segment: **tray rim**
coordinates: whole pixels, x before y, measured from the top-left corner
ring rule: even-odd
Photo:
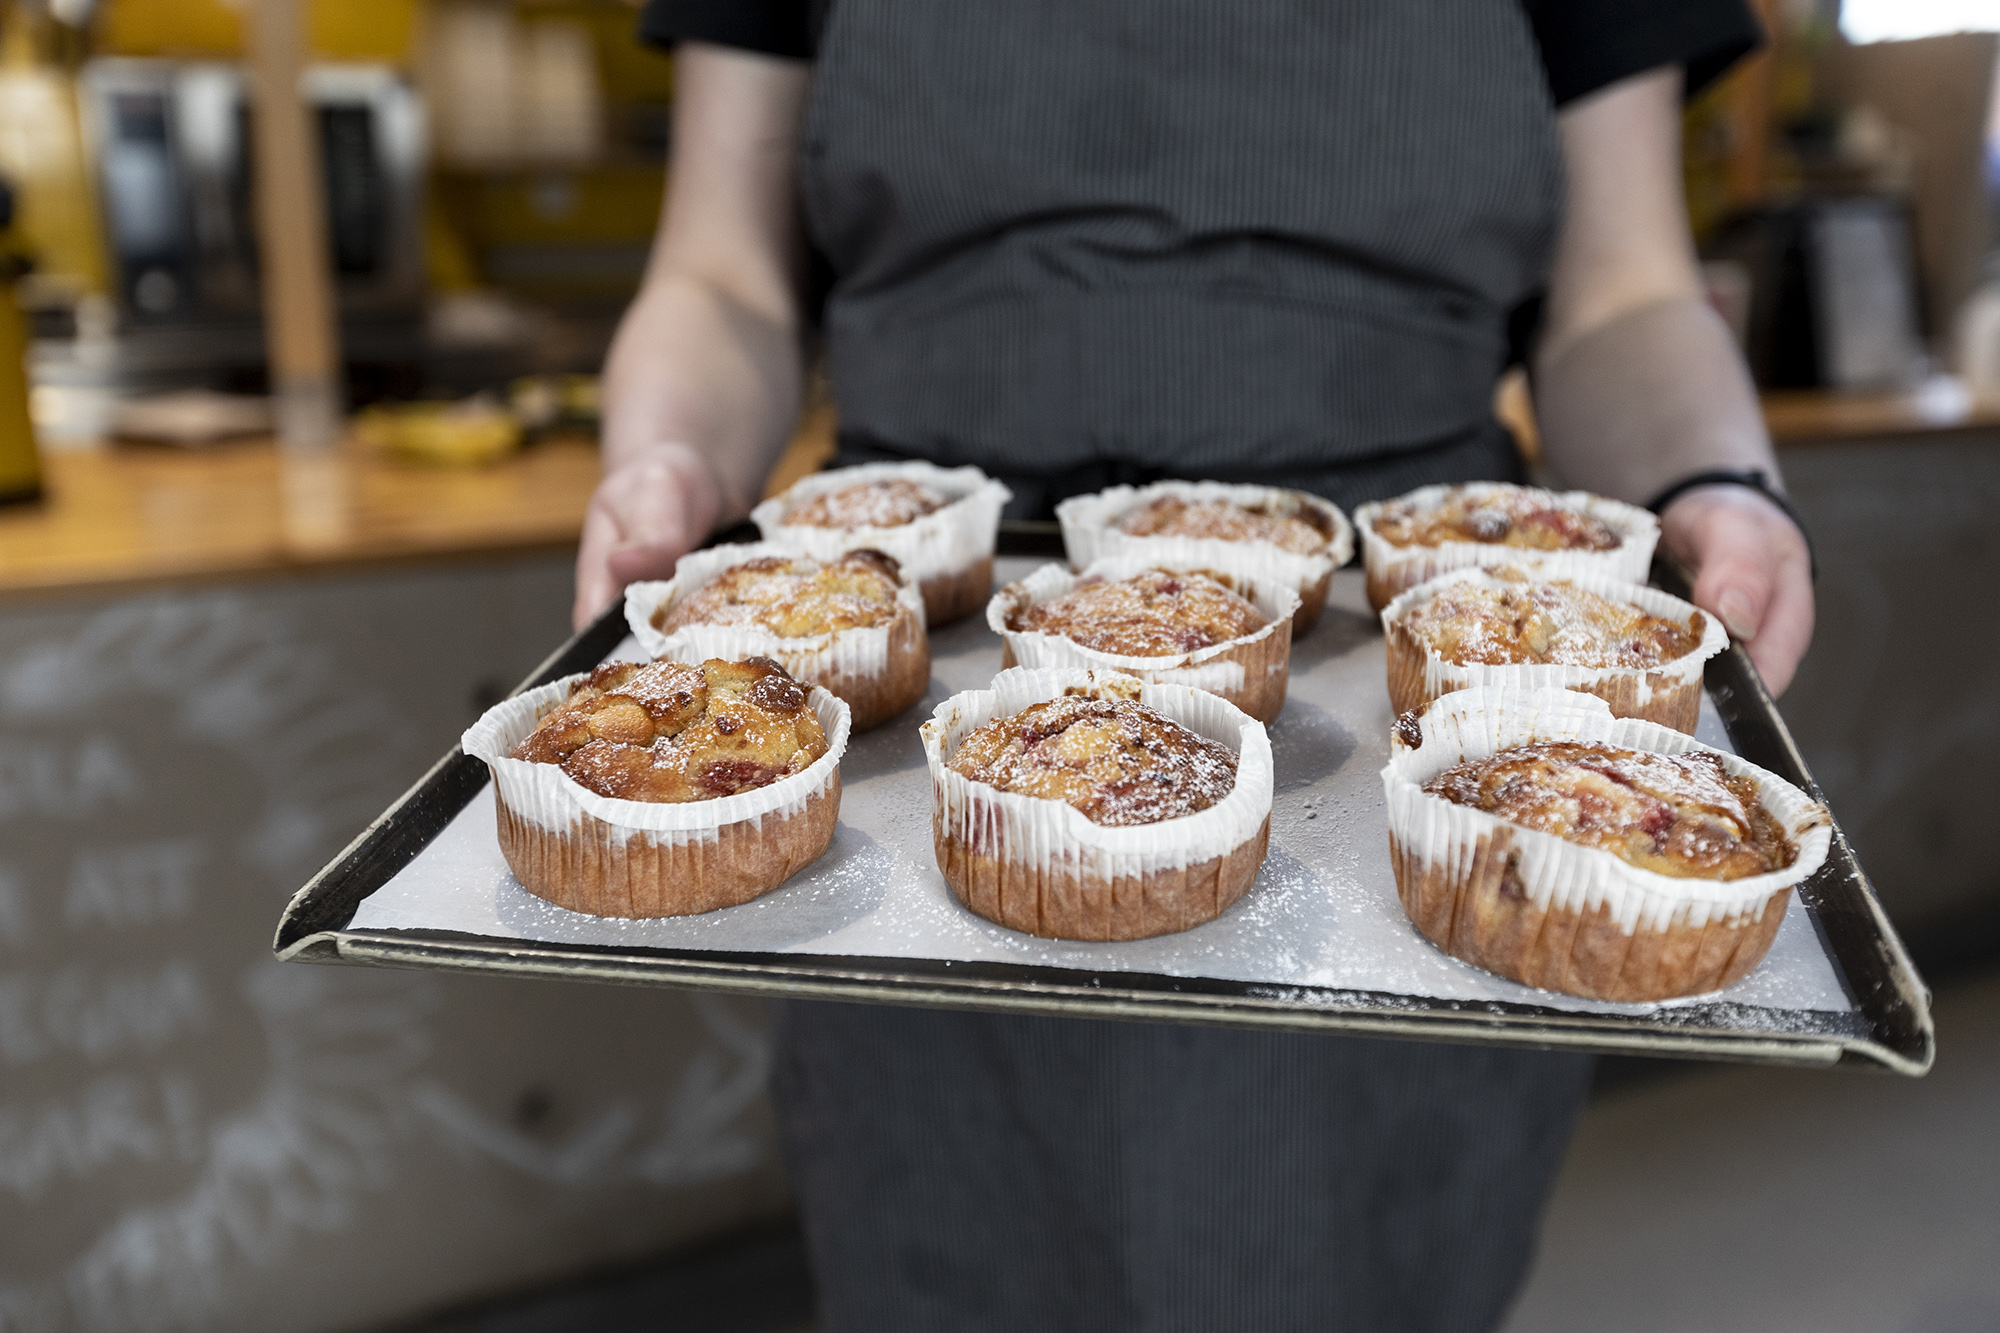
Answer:
[[[272,948],[283,960],[497,972],[619,984],[671,986],[762,995],[1352,1033],[1356,1035],[1805,1066],[1851,1064],[1920,1077],[1935,1060],[1935,1036],[1925,987],[1836,821],[1826,866],[1798,889],[1798,898],[1857,1005],[1857,1032],[1750,1032],[1699,1026],[1698,1017],[1713,1005],[1676,1007],[1673,1021],[1500,1002],[1468,1001],[1136,973],[1096,973],[1014,964],[793,954],[772,955],[561,944],[422,930],[351,930],[357,906],[415,857],[490,780],[486,767],[455,746],[292,896],[278,924]],[[1739,753],[1823,799],[1767,689],[1743,649],[1735,643],[1708,664],[1704,683]],[[622,603],[615,603],[546,657],[508,697],[596,664],[614,649],[626,633]],[[1062,555],[1059,531],[1054,523],[1002,522],[999,555]],[[1689,580],[1676,566],[1660,560],[1653,580],[1684,598]]]

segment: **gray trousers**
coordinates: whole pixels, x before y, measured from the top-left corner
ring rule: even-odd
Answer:
[[[774,1089],[817,1280],[824,1333],[924,1330],[1231,1330],[1395,1333],[1491,1330],[1525,1273],[1542,1206],[1586,1093],[1591,1060],[1583,1056],[1252,1031],[793,1002],[782,1017]]]

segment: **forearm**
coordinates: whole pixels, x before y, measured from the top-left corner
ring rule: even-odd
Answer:
[[[1699,295],[1669,295],[1624,312],[1552,348],[1535,366],[1533,397],[1548,466],[1564,484],[1644,504],[1680,478],[1711,469],[1761,470],[1777,483],[1778,472],[1753,385],[1727,327]]]
[[[799,333],[789,322],[752,310],[700,276],[670,271],[653,277],[622,323],[605,368],[602,446],[607,475],[638,459],[650,449],[667,444],[687,445],[700,455],[717,486],[720,524],[742,519],[760,495],[764,479],[790,435],[802,398],[803,364]]]
[[[1683,478],[1711,470],[1762,471],[1774,485],[1779,477],[1752,384],[1727,329],[1706,303],[1685,215],[1679,170],[1680,73],[1670,68],[1632,77],[1565,108],[1559,122],[1568,170],[1566,213],[1548,290],[1546,327],[1532,368],[1537,413],[1547,463],[1562,483],[1646,504]],[[1718,616],[1748,650],[1774,691],[1783,691],[1810,639],[1813,617],[1809,554],[1803,535],[1772,499],[1741,485],[1706,485],[1684,491],[1661,509],[1661,549],[1691,570],[1695,603]]]

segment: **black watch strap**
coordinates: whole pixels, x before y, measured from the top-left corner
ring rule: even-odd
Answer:
[[[1737,485],[1757,491],[1778,507],[1790,519],[1807,545],[1811,576],[1817,582],[1817,557],[1811,535],[1788,497],[1774,486],[1768,474],[1760,469],[1709,469],[1681,478],[1657,494],[1645,507],[1657,516],[1672,502],[1686,492],[1697,488],[1716,485]]]

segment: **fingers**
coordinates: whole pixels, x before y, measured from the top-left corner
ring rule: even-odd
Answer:
[[[619,539],[616,521],[593,502],[585,517],[576,566],[576,589],[572,615],[573,628],[580,629],[591,622],[618,594],[623,586],[614,582],[607,558]]]
[[[612,583],[620,589],[631,583],[646,580],[662,580],[672,578],[677,560],[696,545],[696,540],[675,536],[623,543],[611,550],[607,562]]]
[[[578,554],[573,622],[579,628],[593,619],[633,581],[671,577],[676,561],[704,539],[720,510],[720,490],[701,455],[683,444],[661,444],[643,452],[605,476],[593,496],[585,518]]]
[[[1696,571],[1692,600],[1718,617],[1731,636],[1745,646],[1774,697],[1787,689],[1810,642],[1815,617],[1809,557],[1801,532],[1777,506],[1748,488],[1722,486],[1693,490],[1671,504],[1662,516],[1662,538],[1668,550]]]
[[[1747,644],[1756,641],[1775,593],[1777,569],[1769,557],[1761,533],[1743,524],[1715,523],[1692,561],[1697,572],[1693,590],[1694,603],[1718,616],[1733,639]]]
[[[1752,659],[1774,697],[1782,695],[1791,683],[1810,643],[1815,622],[1815,605],[1808,564],[1802,559],[1788,565],[1757,634],[1748,645]]]

